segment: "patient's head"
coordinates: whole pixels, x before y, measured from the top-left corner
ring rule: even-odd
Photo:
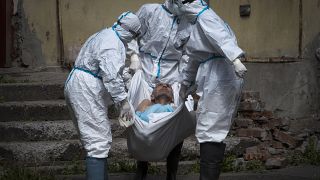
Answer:
[[[151,101],[154,103],[164,104],[168,104],[172,102],[173,102],[173,91],[171,85],[170,85],[166,83],[158,83],[154,89],[151,95]]]

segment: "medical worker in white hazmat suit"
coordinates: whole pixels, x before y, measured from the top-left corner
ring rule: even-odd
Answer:
[[[239,59],[243,58],[244,52],[239,48],[234,34],[228,25],[209,7],[202,7],[195,3],[185,4],[184,13],[186,18],[193,24],[193,29],[186,47],[186,52],[189,57],[189,61],[187,66],[183,72],[183,80],[180,92],[180,96],[185,97],[187,89],[194,83],[198,85],[197,92],[201,97],[198,103],[197,118],[196,137],[200,144],[200,180],[215,180],[219,178],[220,170],[220,166],[224,156],[225,145],[222,141],[226,138],[232,123],[232,118],[237,106],[240,96],[243,79],[246,69]]]
[[[131,68],[135,71],[141,68],[145,79],[150,86],[153,87],[159,82],[167,83],[171,85],[173,89],[179,91],[179,84],[181,80],[180,72],[182,72],[182,68],[185,62],[183,58],[184,46],[189,39],[191,28],[191,24],[182,16],[180,8],[181,8],[183,4],[182,0],[167,0],[162,4],[145,4],[136,13],[141,23],[141,34],[137,40],[138,46],[136,54],[132,55],[131,60]],[[178,167],[179,156],[182,148],[182,141],[171,151],[167,158],[167,180],[176,179],[176,175]],[[146,178],[148,162],[137,161],[138,166],[135,180],[141,180]],[[200,3],[200,0],[195,1]]]
[[[87,153],[86,161],[87,175],[87,179],[92,180],[97,180],[108,179],[106,168],[108,153],[111,147],[112,138],[111,131],[110,122],[107,115],[108,99],[108,94],[111,96],[114,103],[121,105],[122,109],[120,115],[121,118],[130,118],[132,115],[128,104],[126,91],[124,81],[122,74],[123,68],[125,64],[126,50],[127,43],[138,35],[141,25],[137,16],[130,12],[125,12],[119,18],[112,28],[106,28],[92,35],[84,44],[75,62],[75,65],[66,82],[65,89],[65,98],[73,119],[79,132],[81,141]]]

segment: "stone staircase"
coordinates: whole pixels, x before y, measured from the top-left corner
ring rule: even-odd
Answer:
[[[16,83],[14,84],[0,84],[0,94],[1,98],[0,107],[0,162],[2,166],[18,165],[22,165],[26,167],[37,167],[37,169],[45,171],[49,170],[58,173],[71,173],[67,171],[76,167],[83,171],[83,162],[85,155],[83,148],[81,146],[75,127],[70,119],[68,110],[65,103],[63,95],[63,84],[29,83]],[[109,166],[114,166],[116,170],[124,168],[118,166],[130,166],[135,163],[127,151],[125,129],[120,127],[117,120],[111,119],[112,125],[113,142],[111,151],[109,155]],[[191,137],[185,141],[182,158],[187,161],[184,164],[195,164],[188,161],[196,160],[198,151],[197,144],[195,138]]]
[[[85,153],[80,143],[75,127],[70,119],[63,95],[63,83],[52,84],[40,82],[42,83],[26,83],[0,84],[0,149],[0,167],[20,165],[25,167],[36,168],[38,171],[49,172],[56,174],[76,174],[83,173]],[[113,143],[108,159],[109,169],[116,172],[121,171],[131,171],[135,166],[135,161],[127,151],[126,140],[126,133],[124,128],[120,127],[117,120],[111,119],[112,125]],[[184,141],[181,158],[180,174],[184,174],[192,171],[198,160],[199,152],[199,146],[194,136],[191,136]],[[240,111],[258,111],[262,108],[259,99],[259,93],[253,92],[245,92],[240,107]],[[164,162],[152,163],[153,168],[161,171],[165,169]],[[226,141],[229,150],[232,149],[234,141],[229,137]]]

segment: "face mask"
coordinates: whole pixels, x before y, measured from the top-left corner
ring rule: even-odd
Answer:
[[[128,31],[124,29],[124,28],[117,24],[116,23],[113,27],[113,30],[116,31],[117,36],[125,43],[126,43],[130,42],[133,38],[133,35]]]

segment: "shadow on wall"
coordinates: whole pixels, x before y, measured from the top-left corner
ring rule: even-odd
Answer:
[[[14,5],[13,18],[12,18],[14,33],[13,47],[13,52],[12,56],[13,58],[12,62],[12,66],[17,67],[28,67],[32,68],[37,67],[42,67],[46,65],[45,60],[43,56],[40,38],[37,37],[35,28],[34,28],[33,24],[29,25],[23,7],[23,1],[14,1]]]

